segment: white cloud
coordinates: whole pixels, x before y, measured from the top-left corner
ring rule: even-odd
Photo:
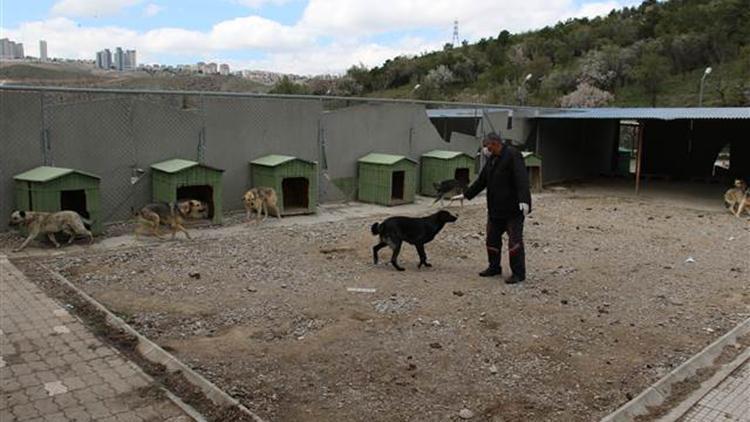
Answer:
[[[443,42],[432,42],[417,38],[404,38],[390,45],[375,43],[358,43],[354,40],[333,43],[322,48],[315,48],[307,50],[273,53],[263,60],[247,61],[229,61],[234,69],[254,69],[305,75],[328,74],[342,74],[350,67],[361,63],[368,67],[380,65],[386,60],[401,55],[413,55],[434,50],[442,47]]]
[[[155,16],[161,12],[165,9],[164,7],[153,3],[150,3],[145,7],[143,12],[144,16],[148,17],[152,17]]]
[[[58,0],[51,9],[51,13],[56,16],[83,17],[96,17],[112,15],[116,14],[125,9],[141,3],[144,0]]]
[[[608,12],[613,8],[621,7],[625,3],[631,4],[638,0],[602,1],[578,8],[573,0],[473,0],[470,5],[454,0],[379,0],[374,8],[370,0],[310,0],[299,25],[323,34],[365,36],[390,31],[411,30],[423,28],[441,28],[445,30],[446,41],[450,40],[454,18],[459,21],[459,30],[461,39],[476,40],[482,37],[495,36],[503,29],[516,32],[540,28],[574,16],[593,16]]]
[[[258,9],[268,4],[276,6],[284,5],[295,0],[234,0],[235,3],[255,9]]]
[[[256,16],[250,16],[220,22],[207,32],[196,31],[179,28],[159,28],[143,32],[117,27],[91,27],[79,26],[73,19],[58,17],[41,21],[25,22],[17,28],[2,28],[3,35],[29,45],[35,45],[39,39],[47,39],[51,56],[81,59],[92,59],[98,50],[119,46],[138,49],[140,63],[156,62],[165,55],[201,57],[210,54],[235,50],[257,50],[267,52],[293,51],[312,47],[313,40],[303,31],[297,28],[283,25],[277,22]]]

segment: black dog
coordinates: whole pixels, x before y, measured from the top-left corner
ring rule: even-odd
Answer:
[[[405,270],[398,265],[397,259],[402,245],[404,241],[415,246],[420,258],[418,269],[422,266],[431,267],[427,260],[424,245],[432,240],[443,228],[446,223],[455,222],[458,218],[444,209],[427,217],[420,218],[402,217],[391,217],[380,223],[374,223],[371,227],[372,235],[380,235],[380,242],[373,247],[373,254],[374,264],[378,264],[378,251],[388,245],[393,252],[390,263],[399,271]]]

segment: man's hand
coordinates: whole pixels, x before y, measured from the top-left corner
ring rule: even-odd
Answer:
[[[520,203],[519,206],[519,208],[522,212],[524,216],[524,217],[528,215],[530,209],[529,204],[525,203]]]
[[[465,199],[464,195],[463,194],[459,194],[450,198],[450,200],[457,200],[459,201]]]

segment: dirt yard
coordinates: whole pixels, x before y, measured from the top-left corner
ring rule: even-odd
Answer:
[[[612,411],[750,314],[750,224],[723,212],[671,207],[648,200],[579,197],[569,193],[543,196],[526,224],[528,281],[513,287],[475,275],[484,267],[484,207],[469,207],[426,248],[432,268],[417,270],[417,255],[412,247],[406,247],[400,258],[407,271],[398,273],[387,263],[390,252],[383,249],[381,265],[372,266],[370,224],[379,218],[353,219],[340,222],[285,226],[270,220],[260,226],[234,226],[221,237],[207,237],[197,230],[193,241],[144,241],[140,246],[15,261],[22,267],[41,262],[54,268],[128,321],[148,337],[165,347],[269,421],[415,421],[458,420],[462,408],[474,412],[473,420],[514,421],[540,420],[569,421],[595,420]],[[371,288],[377,292],[350,292],[346,288]]]

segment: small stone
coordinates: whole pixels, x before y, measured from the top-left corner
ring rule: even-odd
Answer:
[[[246,290],[249,292],[254,293],[258,291],[257,289],[252,287],[248,287]]]
[[[431,342],[429,346],[434,349],[442,349],[442,345],[438,342],[433,342],[432,344]]]
[[[564,299],[562,299],[561,302],[561,304],[566,305],[568,304],[568,300]]]
[[[286,284],[282,284],[279,286],[283,289],[286,289],[288,286]]]
[[[458,290],[451,292],[456,296],[461,297],[465,294],[462,291]]]
[[[201,279],[201,274],[198,272],[190,272],[189,274],[189,278],[190,277],[197,280]]]
[[[474,417],[474,413],[470,410],[465,408],[459,412],[459,417],[462,419],[470,419]]]
[[[496,374],[498,373],[498,369],[496,365],[492,364],[494,365],[490,366],[489,370],[491,374]]]

